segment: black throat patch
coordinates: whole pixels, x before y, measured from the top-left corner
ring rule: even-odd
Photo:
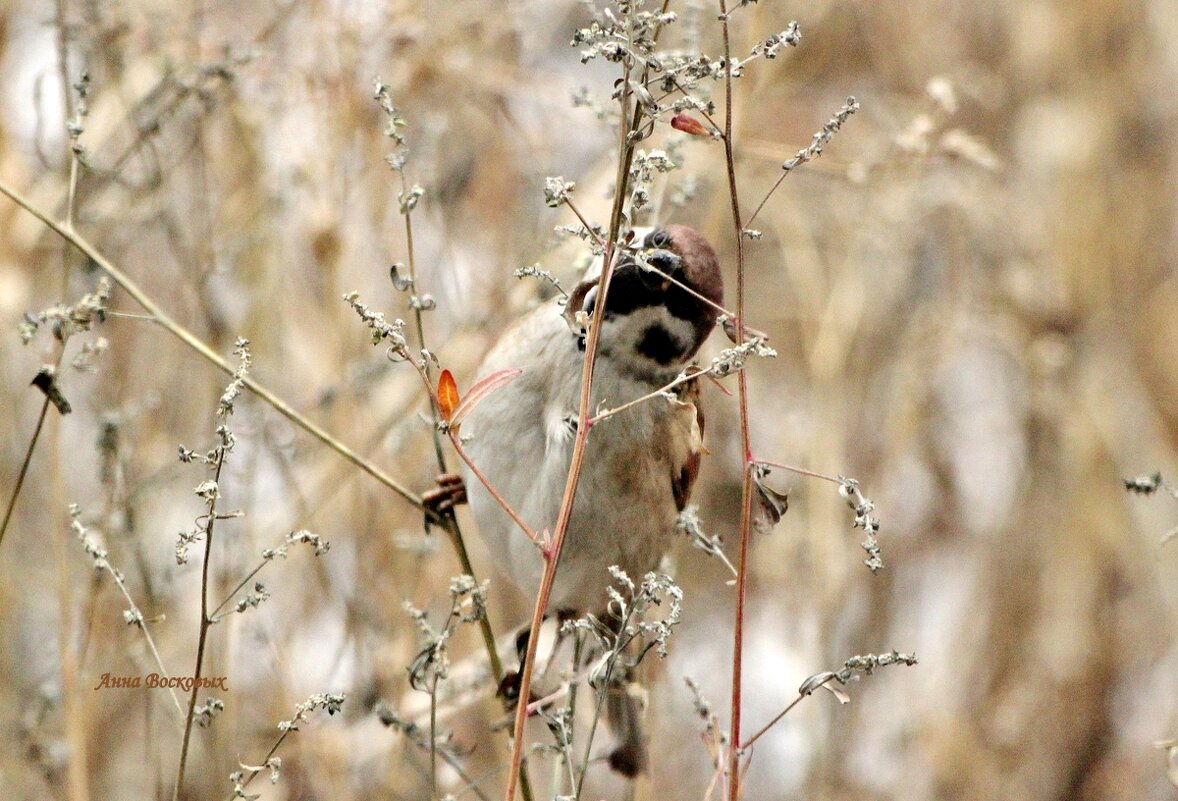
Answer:
[[[663,366],[668,366],[680,362],[686,354],[688,347],[677,337],[661,324],[655,323],[645,329],[637,347],[639,353]]]

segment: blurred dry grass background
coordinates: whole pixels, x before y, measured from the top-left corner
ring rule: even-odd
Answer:
[[[1178,136],[1178,15],[1171,0],[1046,0],[990,3],[821,1],[795,6],[766,0],[735,15],[736,53],[798,18],[803,46],[752,68],[737,85],[738,170],[746,207],[756,202],[789,158],[851,93],[864,104],[820,161],[791,176],[754,225],[766,235],[750,246],[751,323],[769,333],[781,356],[751,368],[757,455],[856,477],[879,506],[886,571],[869,575],[843,503],[825,483],[794,483],[791,512],[755,549],[745,717],[750,732],[792,698],[801,679],[857,653],[897,648],[919,654],[919,667],[886,671],[852,688],[848,707],[814,696],[755,747],[748,798],[1009,799],[1171,799],[1175,793],[1154,740],[1178,736],[1177,547],[1156,545],[1178,517],[1178,505],[1125,495],[1120,476],[1178,468],[1178,275],[1174,270]],[[569,258],[549,249],[554,225],[573,221],[543,206],[545,175],[577,179],[584,209],[602,220],[612,167],[610,130],[568,98],[582,84],[603,96],[614,76],[600,65],[581,66],[568,40],[586,12],[577,2],[125,2],[8,0],[0,9],[0,178],[61,217],[68,173],[58,36],[64,31],[71,78],[85,65],[94,79],[76,227],[181,321],[228,356],[236,335],[252,340],[257,379],[419,491],[435,473],[416,377],[384,361],[339,295],[353,289],[389,315],[408,313],[388,281],[387,265],[405,259],[404,231],[370,80],[380,74],[409,120],[410,176],[428,191],[414,218],[420,286],[439,300],[425,322],[430,346],[462,379],[538,286],[511,278],[512,269],[537,261],[568,277]],[[198,614],[199,565],[175,566],[174,538],[202,510],[190,491],[204,473],[176,462],[176,446],[209,447],[223,377],[149,321],[112,318],[99,331],[111,344],[94,374],[70,372],[61,379],[75,413],[50,420],[0,558],[0,785],[9,799],[169,796],[179,741],[164,692],[92,689],[103,672],[135,676],[154,670],[108,576],[98,581],[68,528],[67,502],[82,504],[151,623],[171,673],[190,672]],[[440,537],[425,540],[413,509],[248,397],[233,420],[240,443],[222,482],[226,505],[249,514],[221,528],[215,584],[226,589],[289,529],[307,527],[333,543],[320,560],[297,550],[263,576],[273,599],[213,630],[210,673],[228,676],[227,709],[211,729],[197,731],[188,798],[228,796],[228,772],[262,757],[281,721],[311,692],[347,691],[343,719],[318,718],[283,745],[284,777],[263,798],[423,798],[428,758],[374,718],[376,699],[402,700],[417,636],[401,601],[439,612],[457,563]],[[686,617],[652,691],[653,797],[701,797],[711,771],[682,675],[694,676],[721,714],[727,694],[731,592],[721,567],[685,546],[675,564],[687,592]],[[48,335],[22,347],[14,330],[22,315],[93,288],[95,271],[13,203],[0,201],[0,484],[7,500],[41,405],[28,380],[54,353]],[[735,405],[713,391],[700,505],[708,526],[733,540],[740,491]],[[692,143],[683,150],[698,194],[672,217],[702,229],[732,261],[720,146]],[[489,701],[446,722],[479,775],[502,761],[502,737],[486,732],[497,706]],[[492,587],[498,628],[522,621],[526,604]],[[703,50],[718,53],[711,6],[706,7]],[[113,309],[139,311],[116,289]],[[491,575],[473,535],[475,567]],[[458,651],[478,649],[465,631]]]

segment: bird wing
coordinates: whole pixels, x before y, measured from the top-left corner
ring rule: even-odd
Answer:
[[[698,380],[692,380],[682,385],[678,394],[674,425],[679,427],[674,436],[685,445],[682,452],[677,454],[672,464],[671,487],[677,510],[681,511],[686,507],[699,472],[702,455],[706,452],[703,443],[703,437],[705,421],[701,404],[699,403],[700,391]]]

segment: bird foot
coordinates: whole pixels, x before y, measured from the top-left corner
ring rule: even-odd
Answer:
[[[438,476],[436,480],[437,487],[422,494],[422,501],[425,509],[438,515],[452,511],[456,506],[467,502],[467,493],[464,481],[460,475],[446,473]]]

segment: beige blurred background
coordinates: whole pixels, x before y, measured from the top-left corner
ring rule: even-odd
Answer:
[[[1178,521],[1178,502],[1126,495],[1121,477],[1178,468],[1178,277],[1175,273],[1178,13],[1170,0],[760,3],[733,16],[735,54],[799,19],[803,44],[750,67],[736,86],[737,176],[748,209],[849,94],[863,105],[819,161],[791,175],[754,224],[765,236],[749,245],[750,323],[769,333],[779,358],[751,366],[755,451],[762,457],[857,478],[878,509],[886,570],[869,575],[848,512],[831,485],[774,473],[770,481],[791,491],[791,511],[753,550],[744,718],[751,733],[793,698],[802,679],[860,652],[915,651],[919,666],[890,668],[849,687],[850,705],[814,695],[757,744],[747,779],[749,799],[1174,799],[1159,741],[1178,737],[1177,546],[1158,543]],[[537,299],[540,286],[511,276],[534,261],[569,279],[574,257],[552,246],[554,226],[575,221],[542,203],[546,175],[576,179],[583,210],[604,222],[613,156],[610,128],[569,99],[581,85],[604,99],[616,75],[603,64],[581,65],[569,39],[588,14],[579,2],[121,2],[8,0],[0,9],[0,179],[61,218],[68,174],[62,74],[93,76],[75,225],[178,320],[227,356],[237,335],[252,340],[255,378],[418,492],[436,473],[421,389],[405,365],[389,365],[340,296],[351,289],[389,316],[408,314],[387,270],[407,255],[372,77],[383,77],[408,122],[409,177],[427,189],[413,220],[419,283],[439,304],[425,319],[428,346],[464,381],[505,322]],[[209,448],[224,377],[152,322],[117,316],[96,331],[110,342],[94,373],[65,371],[60,382],[75,412],[49,418],[0,554],[0,782],[8,799],[169,798],[180,743],[169,699],[158,690],[91,690],[103,672],[139,676],[153,669],[140,634],[121,621],[125,602],[107,575],[97,579],[68,527],[67,502],[80,503],[145,614],[171,673],[191,672],[199,610],[199,558],[177,567],[173,543],[202,510],[191,490],[206,474],[175,459],[177,445]],[[195,737],[187,798],[228,797],[237,763],[258,764],[296,704],[313,692],[348,692],[342,716],[317,716],[282,746],[283,779],[250,786],[272,799],[426,798],[428,756],[375,719],[375,703],[409,704],[405,669],[418,643],[402,600],[441,615],[457,563],[443,536],[423,537],[418,513],[253,398],[242,399],[232,423],[240,441],[221,481],[225,504],[248,515],[224,524],[214,555],[214,585],[228,589],[288,530],[307,527],[333,543],[319,559],[300,548],[262,573],[272,599],[212,630],[208,673],[228,676],[225,713]],[[682,676],[691,675],[726,721],[733,603],[722,565],[684,544],[672,564],[686,591],[685,618],[651,687],[654,764],[648,797],[703,798],[712,768]],[[7,502],[42,403],[29,380],[57,352],[45,331],[24,347],[15,330],[24,313],[64,300],[94,288],[97,272],[8,199],[0,199],[0,487]],[[721,147],[690,142],[665,194],[663,218],[699,226],[734,268]],[[708,528],[733,545],[740,489],[735,403],[709,390],[708,458],[696,497]],[[487,698],[445,720],[488,795],[499,793],[504,738],[486,730],[498,707]],[[669,42],[697,24],[704,52],[719,55],[714,6],[671,3],[681,15]],[[526,603],[492,581],[492,614],[500,632],[525,619]],[[464,511],[477,571],[492,575]],[[479,647],[466,629],[453,644],[456,660]],[[116,289],[112,310],[141,311]],[[676,208],[670,196],[694,184],[693,198]],[[464,783],[446,771],[442,788],[458,793]]]

